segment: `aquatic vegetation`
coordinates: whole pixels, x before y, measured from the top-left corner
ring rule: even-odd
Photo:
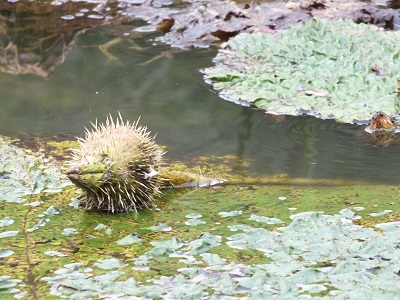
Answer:
[[[393,289],[386,285],[394,281],[390,276],[397,267],[396,237],[399,229],[399,211],[394,204],[398,197],[398,188],[385,186],[323,186],[277,185],[270,184],[266,186],[227,186],[216,190],[209,188],[180,190],[168,188],[159,202],[163,202],[162,210],[143,210],[133,214],[102,214],[82,211],[68,205],[72,190],[43,197],[30,199],[31,204],[4,202],[0,220],[2,237],[0,241],[1,271],[9,277],[0,279],[0,297],[8,298],[24,296],[38,299],[49,295],[74,299],[105,297],[111,298],[121,297],[176,298],[183,297],[250,297],[280,295],[288,297],[313,296],[335,297],[335,293],[346,296],[364,290],[356,287],[361,286],[371,288],[373,295],[391,295]],[[190,219],[205,222],[196,226],[184,223]],[[296,208],[296,214],[289,208]],[[31,230],[37,224],[43,225]],[[379,230],[371,228],[376,224]],[[285,285],[280,284],[284,278]]]
[[[141,243],[141,239],[136,235],[135,234],[131,234],[125,237],[120,240],[117,241],[117,244],[120,245],[124,246],[125,245],[130,245],[136,243]]]
[[[238,216],[242,214],[242,211],[239,210],[239,211],[222,212],[217,213],[223,218],[233,217]]]
[[[334,119],[341,122],[351,123],[366,122],[379,110],[393,116],[398,116],[397,78],[400,71],[399,57],[400,53],[396,46],[400,36],[399,32],[384,32],[363,24],[356,24],[349,20],[330,21],[321,19],[315,19],[309,22],[305,22],[273,35],[261,32],[249,34],[243,33],[231,39],[220,50],[214,61],[216,65],[204,70],[206,80],[211,83],[222,98],[245,105],[253,105],[264,110],[268,113],[295,115],[311,115],[325,119]]]
[[[150,230],[156,232],[164,232],[171,231],[172,229],[172,227],[164,225],[163,223],[159,223],[158,225],[155,225],[147,228]]]
[[[59,192],[65,187],[71,184],[62,171],[58,163],[50,161],[46,158],[42,156],[32,154],[7,142],[0,137],[0,200],[4,200],[8,202],[26,202],[23,196],[37,194],[44,192],[52,193]]]
[[[0,298],[39,298],[49,295],[74,299],[105,297],[185,298],[190,297],[268,297],[279,295],[295,298],[309,296],[332,298],[353,295],[359,296],[359,286],[367,286],[375,297],[390,296],[398,290],[388,287],[395,281],[389,276],[397,269],[395,240],[399,229],[399,211],[394,204],[398,197],[398,188],[385,186],[340,186],[337,182],[330,186],[322,186],[323,181],[285,181],[286,185],[274,184],[275,180],[266,178],[258,180],[269,185],[230,185],[213,188],[166,189],[158,201],[161,210],[143,210],[133,214],[102,214],[78,210],[74,199],[75,189],[53,189],[50,194],[46,186],[37,193],[22,196],[20,201],[3,201],[0,217],[0,271],[7,275],[0,278]],[[347,264],[342,266],[344,254]],[[286,285],[280,285],[283,277]],[[379,231],[372,228],[376,223]],[[324,246],[317,244],[323,239]]]
[[[400,227],[399,222],[376,225],[382,232],[352,224],[351,218],[355,216],[351,210],[344,210],[338,214],[330,215],[313,212],[305,212],[291,216],[292,222],[286,227],[281,227],[278,232],[271,232],[254,224],[242,227],[243,233],[227,234],[225,244],[234,249],[250,249],[264,253],[273,260],[262,264],[247,264],[234,262],[217,254],[207,252],[220,245],[222,237],[205,232],[199,238],[189,242],[173,239],[150,243],[155,247],[140,257],[142,263],[151,267],[153,263],[159,264],[159,256],[167,256],[171,260],[178,260],[186,263],[186,267],[178,268],[175,275],[148,279],[146,282],[132,278],[119,280],[130,273],[128,265],[114,258],[94,262],[95,269],[83,263],[68,264],[56,271],[54,276],[43,277],[45,281],[52,284],[52,294],[60,296],[64,295],[74,299],[85,296],[116,295],[154,298],[221,297],[272,297],[280,295],[284,297],[299,297],[309,295],[324,296],[325,300],[340,297],[360,298],[393,297],[400,291],[397,283],[400,266],[397,258],[400,254],[398,247],[393,247],[397,240],[397,234]],[[110,270],[120,269],[101,275],[98,269]]]

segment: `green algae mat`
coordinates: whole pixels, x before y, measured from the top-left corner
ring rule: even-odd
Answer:
[[[7,299],[248,299],[394,299],[400,291],[399,279],[400,273],[400,227],[398,201],[399,187],[367,184],[342,185],[339,181],[282,178],[278,177],[253,180],[245,178],[241,184],[233,179],[223,185],[201,188],[166,188],[155,209],[129,213],[113,214],[83,211],[78,207],[77,190],[66,178],[61,167],[40,153],[32,154],[0,139],[0,299]]]
[[[379,186],[362,186],[229,185],[217,187],[188,189],[167,189],[156,210],[116,215],[82,211],[75,206],[76,188],[68,187],[61,192],[50,191],[23,196],[18,202],[4,200],[0,202],[0,298],[5,299],[207,299],[234,298],[263,299],[269,298],[284,299],[320,298],[329,299],[392,299],[399,293],[400,249],[399,233],[400,229],[398,202],[399,191],[397,187]]]

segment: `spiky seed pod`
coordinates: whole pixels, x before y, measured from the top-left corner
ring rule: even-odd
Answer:
[[[85,204],[85,209],[105,210],[113,213],[122,211],[137,210],[143,207],[150,208],[155,206],[154,199],[160,192],[161,181],[158,170],[160,166],[163,153],[150,135],[146,127],[138,126],[138,121],[132,123],[123,121],[120,114],[115,122],[110,115],[107,119],[105,124],[92,123],[92,130],[86,129],[85,139],[79,139],[80,149],[73,150],[73,160],[71,166],[67,172],[68,178],[83,191],[79,197]]]

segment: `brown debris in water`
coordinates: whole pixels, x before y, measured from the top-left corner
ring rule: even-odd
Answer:
[[[326,1],[324,0],[309,0],[309,1],[301,3],[300,2],[300,7],[307,10],[318,9],[325,9],[327,8]]]
[[[395,128],[395,124],[392,118],[383,112],[378,110],[373,116],[370,124],[367,128],[367,131],[371,133],[372,137],[372,142],[374,146],[381,147],[387,147],[391,143],[395,136],[393,129]]]
[[[396,126],[395,125],[392,119],[392,118],[383,112],[381,111],[377,111],[379,112],[375,113],[371,120],[371,124],[369,125],[369,129],[372,131],[376,131],[388,129],[392,129]]]

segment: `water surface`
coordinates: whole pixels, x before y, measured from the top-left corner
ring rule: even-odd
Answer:
[[[73,136],[84,136],[84,127],[90,126],[90,121],[104,121],[108,113],[117,116],[118,110],[125,119],[133,121],[141,117],[141,123],[157,134],[157,142],[167,147],[169,158],[187,161],[200,156],[218,156],[232,155],[250,162],[249,170],[263,176],[286,174],[293,177],[357,180],[384,183],[397,183],[399,166],[398,154],[400,149],[399,143],[395,140],[388,147],[380,148],[371,144],[371,136],[365,132],[363,126],[342,124],[329,120],[321,120],[311,117],[271,116],[261,111],[222,100],[203,80],[200,70],[212,64],[212,59],[216,54],[216,48],[182,51],[163,45],[154,45],[147,39],[126,39],[108,50],[120,61],[112,60],[101,52],[98,46],[114,40],[118,36],[113,32],[122,31],[108,27],[89,30],[79,35],[76,42],[65,56],[65,61],[55,68],[53,75],[46,78],[35,75],[14,75],[0,72],[1,94],[0,133],[16,137],[21,133],[41,135],[69,134]],[[129,24],[123,28],[130,34]]]

